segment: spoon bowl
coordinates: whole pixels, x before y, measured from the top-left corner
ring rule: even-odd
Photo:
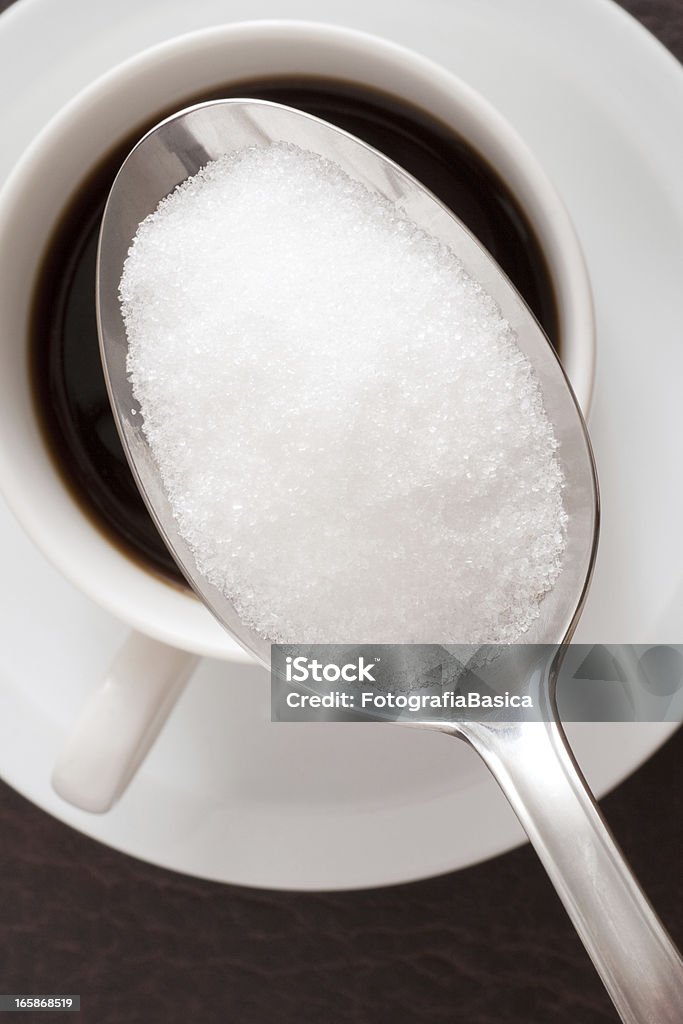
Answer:
[[[456,253],[473,279],[480,282],[494,299],[517,334],[518,344],[530,361],[541,384],[568,484],[565,493],[568,522],[564,571],[551,592],[544,598],[539,619],[525,639],[529,642],[560,642],[570,637],[583,604],[596,548],[598,511],[596,478],[591,450],[583,419],[559,360],[531,311],[503,272],[464,225],[429,191],[398,165],[355,137],[313,116],[272,102],[244,99],[231,99],[198,104],[166,119],[145,135],[130,153],[115,179],[104,213],[99,244],[97,279],[97,312],[102,358],[111,402],[124,448],[148,509],[191,587],[236,640],[265,664],[270,665],[270,644],[243,624],[222,592],[197,574],[192,553],[180,535],[142,428],[141,412],[126,371],[127,340],[118,293],[124,263],[140,222],[155,210],[161,199],[210,161],[233,152],[284,141],[334,161],[354,180],[397,206],[416,224]]]
[[[565,476],[564,500],[568,519],[563,569],[552,590],[542,599],[539,616],[520,644],[498,654],[496,670],[511,690],[532,692],[545,720],[497,720],[418,724],[463,738],[477,750],[492,771],[523,824],[625,1023],[676,1024],[683,1001],[683,969],[679,955],[629,870],[600,815],[568,747],[556,713],[554,679],[583,607],[596,552],[599,510],[595,467],[585,424],[561,364],[529,308],[494,261],[458,219],[411,175],[365,143],[311,115],[266,101],[235,99],[199,104],[167,118],[141,139],[122,165],[106,204],[99,242],[97,278],[97,313],[102,357],[109,395],[123,446],[142,495],[159,530],[192,588],[237,642],[266,665],[270,665],[270,642],[245,625],[223,593],[198,573],[192,553],[181,536],[143,430],[143,419],[125,368],[128,344],[118,294],[124,262],[139,225],[175,187],[212,160],[245,148],[285,141],[335,162],[351,178],[397,206],[414,223],[455,252],[472,278],[486,289],[516,333],[518,345],[529,360],[541,386],[546,411],[558,443],[557,454]],[[556,645],[557,654],[549,666],[536,645]]]

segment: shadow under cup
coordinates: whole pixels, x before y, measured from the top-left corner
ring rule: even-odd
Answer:
[[[142,134],[167,115],[201,100],[242,96],[272,100],[309,112],[353,133],[396,161],[433,191],[465,224],[494,257],[532,309],[558,353],[563,354],[558,304],[546,258],[524,209],[490,164],[447,125],[395,96],[339,79],[289,77],[246,80],[187,98],[138,125],[84,178],[68,201],[46,247],[33,290],[29,355],[32,393],[46,446],[72,496],[107,538],[135,562],[171,584],[187,586],[158,533],[139,494],[122,449],[111,412],[100,360],[95,313],[95,269],[98,232],[106,197],[122,161]]]

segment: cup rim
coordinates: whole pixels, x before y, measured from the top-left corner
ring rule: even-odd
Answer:
[[[176,60],[193,49],[218,46],[225,40],[261,41],[275,33],[294,44],[350,46],[374,61],[380,57],[444,94],[453,104],[463,107],[516,168],[516,182],[508,183],[525,209],[524,197],[520,198],[515,184],[532,184],[534,211],[528,211],[541,243],[555,289],[563,337],[578,339],[570,349],[579,355],[571,370],[573,389],[586,416],[590,408],[595,370],[595,327],[591,288],[583,253],[565,205],[532,151],[500,112],[466,82],[434,61],[404,46],[371,33],[323,22],[272,19],[245,21],[196,30],[150,46],[113,67],[78,92],[48,122],[19,157],[0,191],[0,237],[15,205],[26,201],[27,178],[40,172],[66,132],[73,131],[119,88],[125,88],[131,76],[152,74],[159,65]],[[201,654],[226,659],[251,660],[241,647],[216,623],[194,597],[157,578],[116,548],[69,495],[82,524],[109,553],[108,564],[114,571],[119,560],[126,562],[125,578],[137,578],[135,605],[131,607],[130,595],[103,572],[94,577],[90,565],[67,554],[32,501],[27,475],[14,470],[10,456],[0,448],[0,486],[11,509],[39,548],[67,579],[117,618],[162,641]],[[172,607],[175,620],[184,622],[183,636],[167,620]],[[60,474],[46,449],[44,458],[64,489]],[[545,235],[553,239],[556,253],[547,253]],[[156,604],[163,592],[165,607],[160,614]]]

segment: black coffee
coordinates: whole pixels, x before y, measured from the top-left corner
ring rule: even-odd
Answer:
[[[34,299],[30,356],[35,398],[47,444],[68,486],[100,527],[129,554],[163,577],[179,583],[183,581],[141,500],[122,450],[111,413],[100,361],[94,304],[96,244],[104,202],[122,160],[144,131],[172,111],[162,111],[115,149],[79,188],[50,240],[37,281]],[[307,111],[352,132],[398,162],[434,192],[477,236],[518,288],[556,346],[558,342],[556,307],[549,273],[541,249],[522,210],[491,167],[447,127],[422,111],[392,97],[339,81],[301,78],[242,83],[189,101],[241,95],[273,100]]]

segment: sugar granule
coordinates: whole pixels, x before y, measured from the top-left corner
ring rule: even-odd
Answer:
[[[557,445],[535,374],[491,296],[466,273],[455,254],[411,223],[396,207],[350,179],[337,165],[288,144],[274,144],[215,160],[183,183],[141,224],[125,264],[119,292],[129,341],[128,370],[148,438],[181,532],[205,577],[222,590],[247,625],[276,642],[421,642],[504,643],[518,640],[538,615],[540,603],[561,572],[566,528]]]

